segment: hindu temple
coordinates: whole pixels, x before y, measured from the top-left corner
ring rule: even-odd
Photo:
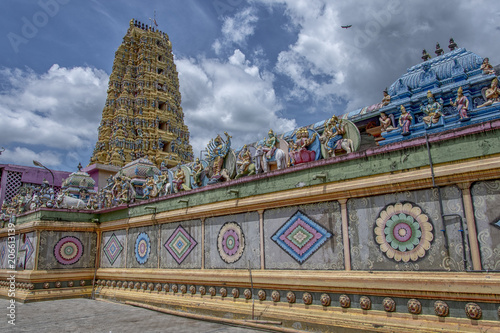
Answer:
[[[192,149],[189,143],[189,131],[184,122],[184,116],[181,104],[178,75],[173,57],[172,46],[167,34],[136,21],[132,20],[122,43],[116,52],[107,92],[107,97],[98,131],[98,139],[89,164],[111,165],[120,167],[137,159],[146,157],[158,166],[162,165],[169,167],[193,161]]]
[[[240,147],[232,147],[232,137],[239,133],[216,133],[207,145],[205,158],[192,159],[188,130],[183,123],[178,83],[167,35],[133,21],[117,53],[92,163],[106,165],[107,177],[95,178],[84,169],[70,174],[58,193],[28,184],[2,204],[0,239],[0,296],[5,297],[15,287],[17,301],[28,302],[73,297],[101,299],[165,312],[283,332],[499,332],[500,322],[500,90],[498,86],[499,68],[489,64],[488,58],[461,47],[451,38],[447,53],[437,44],[435,58],[423,51],[422,61],[405,71],[384,91],[382,101],[280,134],[270,129],[267,136]],[[9,279],[15,269],[16,280]]]

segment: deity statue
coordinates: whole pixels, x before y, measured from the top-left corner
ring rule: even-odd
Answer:
[[[256,169],[254,164],[252,162],[252,158],[251,153],[247,146],[248,145],[244,145],[242,149],[238,155],[236,163],[237,167],[237,174],[235,178],[236,179],[246,175],[252,175],[256,173]]]
[[[381,112],[380,115],[379,119],[381,128],[381,132],[387,132],[397,129],[393,127],[393,123],[391,118],[390,118],[383,112]]]
[[[383,92],[383,96],[384,96],[382,101],[381,102],[381,107],[385,106],[390,104],[391,100],[391,96],[388,93],[387,87]]]
[[[183,170],[179,167],[175,173],[173,182],[174,184],[174,192],[177,193],[181,191],[186,191],[191,189],[185,184],[186,180],[185,175]]]
[[[295,132],[295,141],[289,144],[289,154],[291,159],[292,159],[291,163],[295,165],[307,162],[314,161],[316,158],[316,151],[310,147],[315,141],[318,133],[313,133],[311,137],[309,137],[309,132],[307,128],[301,128]]]
[[[215,182],[222,178],[223,168],[225,158],[229,152],[231,143],[231,136],[227,132],[223,132],[225,133],[227,139],[225,143],[219,134],[215,139],[211,140],[207,146],[208,155],[206,155],[208,159],[212,164],[211,169],[212,175],[211,179]]]
[[[427,93],[428,104],[424,108],[423,103],[420,107],[421,111],[427,115],[423,117],[424,123],[429,127],[438,122],[443,115],[441,111],[442,111],[443,104],[442,100],[436,101],[430,90]]]
[[[192,170],[194,182],[197,186],[201,186],[202,184],[202,173],[204,170],[204,168],[199,158],[196,158],[196,159],[192,167]]]
[[[468,112],[469,102],[468,98],[463,95],[463,91],[462,87],[459,87],[457,92],[457,96],[455,100],[450,99],[450,104],[455,107],[456,107],[460,117],[461,122],[462,121],[469,120],[470,118],[467,112]]]
[[[340,145],[342,140],[345,133],[345,128],[341,121],[334,115],[326,124],[325,129],[323,133],[320,138],[320,141],[324,144],[327,151],[329,155],[334,155],[334,149],[340,149],[341,147]]]
[[[402,130],[401,134],[404,135],[409,135],[410,133],[410,128],[411,122],[413,118],[410,113],[407,112],[406,108],[402,105],[400,106],[401,114],[401,115],[399,119],[399,126]]]
[[[42,207],[49,207],[49,208],[54,206],[54,189],[49,185],[48,181],[44,178],[42,182],[42,185],[40,191],[40,198],[42,205]]]
[[[480,68],[483,72],[483,74],[487,75],[494,74],[495,74],[495,71],[493,67],[489,62],[489,58],[485,57]]]
[[[270,129],[268,133],[268,138],[264,139],[264,145],[263,150],[265,153],[265,157],[270,160],[273,156],[279,142],[278,138],[275,135],[272,129]]]
[[[492,105],[493,104],[500,102],[500,90],[498,87],[498,78],[494,78],[491,83],[491,86],[485,91],[486,102],[478,106],[478,108]]]
[[[426,61],[430,59],[431,59],[431,57],[429,53],[424,49],[422,52],[422,57],[420,57],[424,60],[422,61]]]

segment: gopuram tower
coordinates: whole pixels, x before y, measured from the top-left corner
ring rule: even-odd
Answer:
[[[179,86],[178,74],[173,60],[172,47],[167,34],[132,19],[129,28],[115,55],[112,72],[110,76],[106,103],[103,110],[101,123],[98,129],[98,140],[89,164],[96,164],[122,166],[136,159],[145,157],[158,166],[172,167],[176,165],[193,161],[192,147],[189,143],[189,131],[184,123]]]

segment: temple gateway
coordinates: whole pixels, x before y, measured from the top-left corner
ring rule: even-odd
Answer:
[[[0,238],[0,296],[6,297],[14,286],[16,300],[26,302],[72,297],[88,297],[106,299],[161,311],[282,331],[403,332],[495,332],[500,326],[500,92],[497,71],[486,58],[458,46],[451,38],[448,53],[437,47],[435,58],[423,51],[422,62],[408,69],[385,90],[381,102],[284,133],[275,133],[271,128],[266,136],[240,147],[231,146],[233,133],[213,133],[205,158],[194,160],[183,116],[176,69],[167,35],[133,20],[116,55],[96,145],[89,166],[68,175],[60,187],[21,185],[2,203]],[[11,270],[17,270],[15,283],[9,280]]]

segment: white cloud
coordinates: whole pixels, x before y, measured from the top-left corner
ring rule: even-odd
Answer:
[[[222,37],[216,40],[212,46],[216,53],[219,54],[228,47],[232,47],[233,45],[242,46],[246,44],[248,37],[254,34],[255,30],[255,26],[258,20],[255,8],[251,7],[247,7],[241,11],[237,12],[235,16],[231,17],[229,16],[223,17],[223,25],[221,30],[222,34]]]
[[[17,144],[22,144],[29,147],[24,150],[16,148],[12,154],[17,157],[28,156],[30,151],[38,155],[43,150],[46,156],[53,157],[62,155],[67,156],[73,164],[75,151],[80,155],[88,152],[95,143],[97,136],[97,129],[106,97],[106,92],[108,77],[104,71],[86,67],[65,68],[54,65],[45,73],[40,75],[29,69],[14,69],[4,68],[0,70],[0,74],[8,84],[0,94],[0,142],[7,147]],[[80,156],[82,164],[86,163],[89,156]],[[10,160],[16,163],[21,163],[15,160]]]
[[[279,116],[282,106],[275,94],[273,86],[274,77],[271,73],[263,72],[259,75],[254,74],[260,70],[249,62],[240,50],[235,50],[232,56],[226,61],[205,58],[193,59],[180,59],[176,61],[180,82],[185,120],[191,134],[191,143],[196,156],[208,144],[209,140],[226,131],[233,136],[232,148],[237,148],[243,144],[257,141],[264,138],[270,128],[281,134],[296,127],[295,120],[285,119]]]
[[[44,165],[48,167],[59,167],[62,161],[60,154],[52,151],[48,151],[34,152],[34,151],[24,147],[15,147],[13,150],[7,149],[2,153],[2,160],[11,161],[16,164],[23,165],[28,165],[32,166],[34,160],[41,162]]]
[[[285,96],[290,103],[295,100],[317,106],[332,105],[342,99],[348,101],[347,108],[334,112],[341,113],[380,102],[384,88],[390,85],[406,72],[406,68],[420,62],[421,51],[425,48],[431,53],[434,49],[436,42],[441,42],[441,46],[446,49],[450,37],[454,36],[460,47],[464,47],[482,56],[499,54],[500,46],[483,42],[490,36],[496,35],[495,15],[476,10],[478,4],[467,2],[455,2],[447,0],[441,2],[421,1],[410,2],[401,0],[381,1],[343,1],[311,0],[251,0],[252,3],[265,4],[271,8],[284,6],[290,24],[294,26],[298,32],[296,41],[280,53],[276,61],[276,72],[287,76],[295,86]],[[499,12],[500,4],[495,3],[490,9],[491,13]],[[348,29],[342,29],[340,25],[353,25]],[[500,56],[495,56],[494,64],[500,62]],[[463,44],[462,40],[467,40],[467,45]]]

